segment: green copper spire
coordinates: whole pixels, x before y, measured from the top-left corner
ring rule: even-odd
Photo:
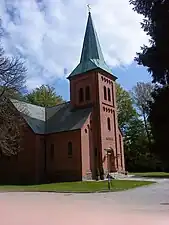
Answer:
[[[90,11],[89,13],[88,20],[85,34],[81,56],[80,62],[78,65],[69,76],[68,78],[72,77],[76,75],[81,74],[94,69],[101,69],[109,73],[109,74],[113,74],[111,70],[106,63],[104,59],[99,41],[96,31],[94,27]]]
[[[86,61],[91,59],[95,59],[104,61],[104,59],[100,45],[97,35],[96,31],[95,31],[91,15],[90,11],[89,14],[86,30],[86,31],[84,39],[83,47],[81,57],[80,63],[82,63]]]

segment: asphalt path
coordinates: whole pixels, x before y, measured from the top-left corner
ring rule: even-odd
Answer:
[[[0,225],[72,225],[84,225],[101,225],[109,223],[111,225],[130,225],[134,224],[139,225],[169,225],[169,180],[162,180],[156,184],[155,184],[126,191],[105,193],[85,194],[68,194],[46,193],[28,193],[18,192],[0,193]]]

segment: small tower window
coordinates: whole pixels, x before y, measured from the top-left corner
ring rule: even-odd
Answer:
[[[110,132],[111,129],[110,118],[108,116],[107,121],[107,127]]]
[[[107,91],[105,85],[104,88],[104,100],[107,100]]]
[[[86,101],[89,101],[90,99],[90,88],[91,87],[87,86],[85,91],[85,95]]]
[[[108,101],[111,101],[111,92],[109,87],[108,90]]]
[[[79,102],[83,102],[84,101],[84,97],[83,88],[80,88],[79,91]]]
[[[68,157],[71,158],[72,156],[72,142],[68,142]]]

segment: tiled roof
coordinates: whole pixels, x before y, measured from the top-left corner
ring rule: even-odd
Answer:
[[[46,122],[46,125],[47,133],[61,132],[64,131],[80,129],[83,125],[91,112],[91,108],[81,109],[76,110],[72,110],[71,104],[68,102],[69,103],[62,104],[55,107],[52,108],[54,109],[48,108],[47,109],[47,116],[50,110],[56,111],[55,112],[52,117],[48,118]]]
[[[83,125],[91,112],[91,108],[72,110],[72,108],[70,102],[68,102],[52,107],[41,107],[27,103],[16,100],[11,99],[11,101],[15,107],[22,115],[28,124],[36,134],[46,134],[75,130],[80,129]]]

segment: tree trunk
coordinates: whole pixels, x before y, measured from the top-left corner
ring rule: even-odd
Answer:
[[[144,125],[147,136],[149,146],[149,150],[151,150],[151,138],[148,127],[146,116],[145,112],[143,110],[143,115]]]

